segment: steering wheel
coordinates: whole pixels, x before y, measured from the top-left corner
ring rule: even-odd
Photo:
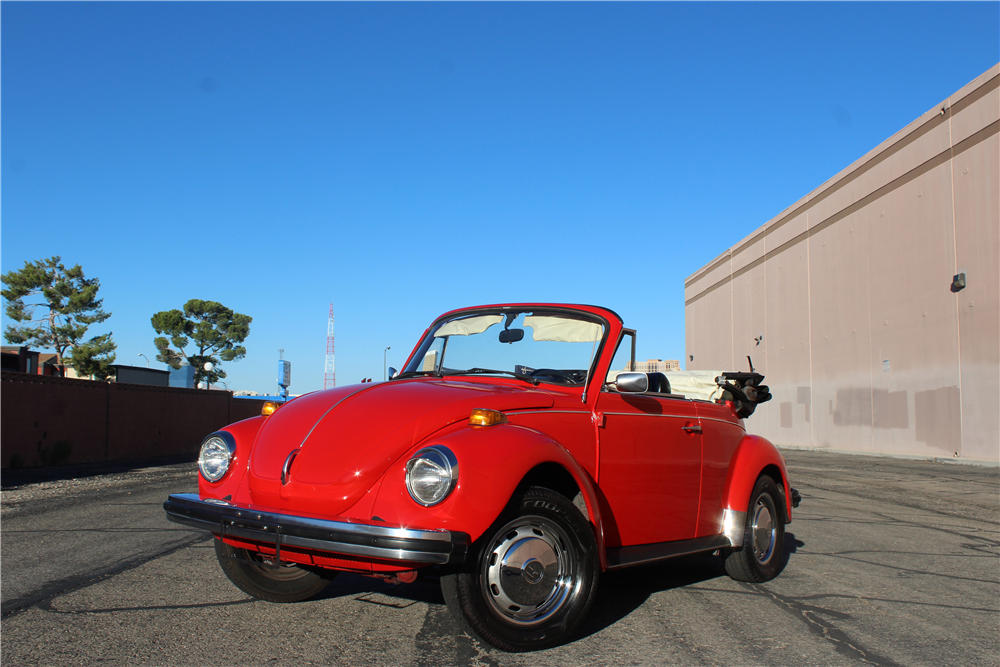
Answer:
[[[568,373],[557,369],[541,368],[543,369],[537,369],[530,373],[530,377],[534,378],[537,376],[545,376],[562,379],[567,384],[575,384],[579,382],[578,380]]]

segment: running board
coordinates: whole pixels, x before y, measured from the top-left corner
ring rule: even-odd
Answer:
[[[725,535],[720,534],[693,539],[607,549],[607,561],[609,570],[641,565],[681,556],[704,552],[714,551],[721,548],[731,547],[731,543]]]

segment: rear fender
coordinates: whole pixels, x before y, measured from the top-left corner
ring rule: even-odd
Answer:
[[[786,465],[783,458],[775,446],[764,438],[754,435],[745,435],[731,460],[723,496],[724,500],[723,505],[727,510],[746,513],[755,483],[762,473],[770,472],[772,477],[776,475],[781,478],[775,480],[783,491],[783,501],[786,523],[791,521],[791,496]]]
[[[600,510],[590,478],[563,446],[540,432],[521,426],[505,424],[491,427],[473,427],[465,425],[447,434],[440,433],[415,447],[386,471],[372,511],[373,519],[407,527],[438,528],[467,533],[471,541],[478,539],[503,513],[511,499],[531,472],[544,464],[557,464],[573,478],[585,501],[600,553],[602,568],[606,566]],[[459,473],[458,484],[450,496],[437,506],[423,507],[411,499],[405,484],[405,464],[419,449],[433,445],[444,445],[452,451],[458,460]]]

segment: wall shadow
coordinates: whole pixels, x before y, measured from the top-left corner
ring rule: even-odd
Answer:
[[[197,461],[197,453],[188,453],[149,458],[45,467],[31,468],[3,468],[0,472],[0,486],[4,491],[35,483],[94,477],[111,474],[122,474],[145,468],[191,463]]]

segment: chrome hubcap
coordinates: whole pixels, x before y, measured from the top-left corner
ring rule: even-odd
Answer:
[[[542,622],[560,609],[573,591],[576,566],[571,550],[567,548],[570,539],[561,528],[539,517],[521,517],[504,527],[493,540],[483,566],[484,595],[494,609],[504,620],[520,625],[532,625]]]
[[[758,562],[767,563],[773,555],[776,536],[776,528],[773,518],[774,506],[766,501],[770,499],[762,497],[758,501],[754,511],[752,523],[752,539],[755,556]]]

